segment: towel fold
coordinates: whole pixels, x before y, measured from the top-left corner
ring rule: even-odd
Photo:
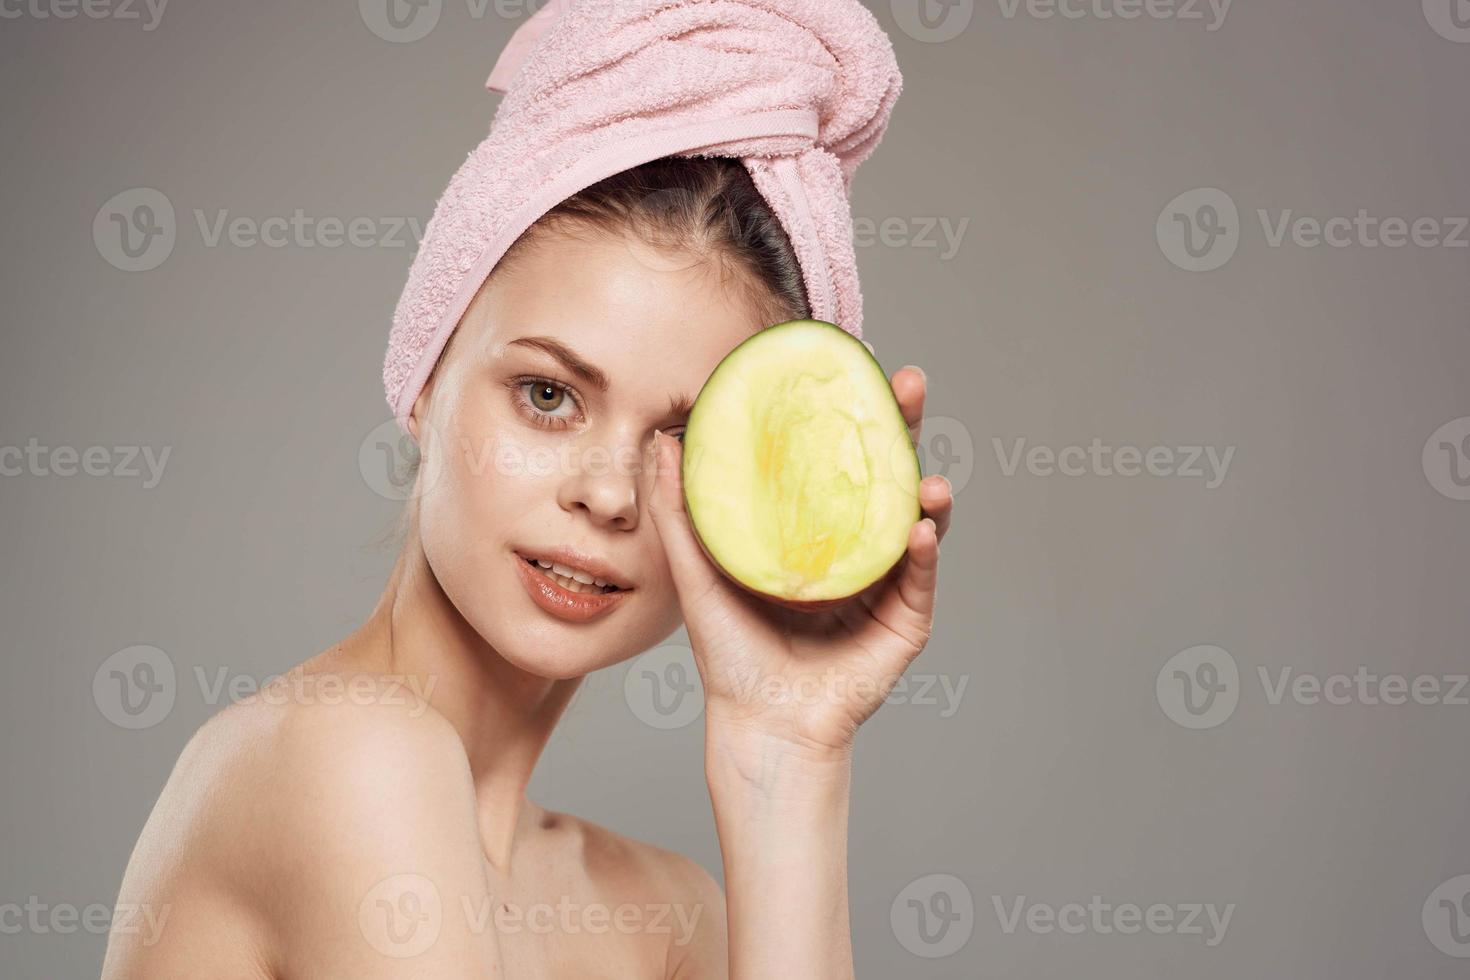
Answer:
[[[536,220],[565,198],[611,175],[666,155],[740,158],[788,233],[801,267],[814,315],[862,337],[862,301],[853,246],[849,193],[855,172],[879,144],[903,82],[889,40],[871,13],[856,0],[551,0],[511,38],[486,85],[504,94],[489,133],[451,179],[427,226],[395,313],[383,375],[388,400],[402,425],[462,314],[499,259]]]

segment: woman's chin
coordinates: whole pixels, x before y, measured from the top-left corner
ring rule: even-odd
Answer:
[[[505,648],[498,648],[503,660],[526,673],[549,680],[566,680],[580,677],[631,658],[638,652],[634,649],[621,652],[611,649],[606,637],[582,639],[558,637],[547,637],[541,642],[519,639]]]

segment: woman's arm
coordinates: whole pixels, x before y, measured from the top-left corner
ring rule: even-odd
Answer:
[[[773,976],[797,976],[807,980],[850,980],[854,974],[847,900],[846,847],[852,741],[858,727],[880,706],[907,667],[926,645],[932,630],[940,541],[950,522],[953,496],[944,477],[930,477],[920,484],[922,519],[911,526],[906,556],[890,574],[849,603],[824,612],[797,612],[760,600],[727,581],[703,554],[684,511],[680,474],[681,446],[661,433],[656,436],[658,475],[650,511],[669,558],[706,697],[706,772],[722,849],[728,909],[729,975],[732,980],[761,980]],[[914,439],[918,438],[925,392],[923,372],[906,368],[893,376],[894,391]]]
[[[725,730],[716,721],[706,735],[706,771],[722,852],[725,875],[731,978],[803,977],[812,980],[848,980],[854,976],[847,895],[847,832],[850,762],[848,753],[813,753],[769,737]]]

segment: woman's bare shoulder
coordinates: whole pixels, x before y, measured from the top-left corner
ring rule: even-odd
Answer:
[[[184,748],[140,838],[122,891],[169,903],[175,919],[165,940],[208,935],[223,915],[248,925],[266,961],[289,952],[293,963],[311,962],[319,952],[337,969],[363,955],[365,969],[383,956],[373,943],[391,935],[370,936],[371,916],[359,923],[358,911],[373,908],[374,889],[403,876],[409,890],[425,882],[446,894],[479,895],[485,888],[469,764],[454,728],[419,696],[384,680],[306,679],[299,674],[284,676],[247,700],[228,706],[203,725]],[[462,954],[467,943],[449,941],[442,954]]]
[[[314,873],[359,864],[362,856],[387,847],[409,858],[414,848],[429,846],[422,831],[461,830],[455,840],[478,854],[471,773],[463,747],[452,725],[414,692],[383,679],[291,673],[271,683],[250,699],[230,705],[202,726],[181,754],[159,807],[175,807],[193,823],[188,839],[221,858],[237,883],[278,888],[281,874],[310,868]],[[411,827],[422,828],[405,843],[394,834]],[[258,874],[268,880],[250,882]]]

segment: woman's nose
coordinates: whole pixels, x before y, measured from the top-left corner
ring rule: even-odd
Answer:
[[[574,455],[560,485],[559,495],[561,506],[570,511],[584,509],[594,524],[616,530],[631,530],[637,527],[639,519],[639,492],[642,468],[641,460],[636,451],[631,449],[615,450],[602,447],[586,449]]]

